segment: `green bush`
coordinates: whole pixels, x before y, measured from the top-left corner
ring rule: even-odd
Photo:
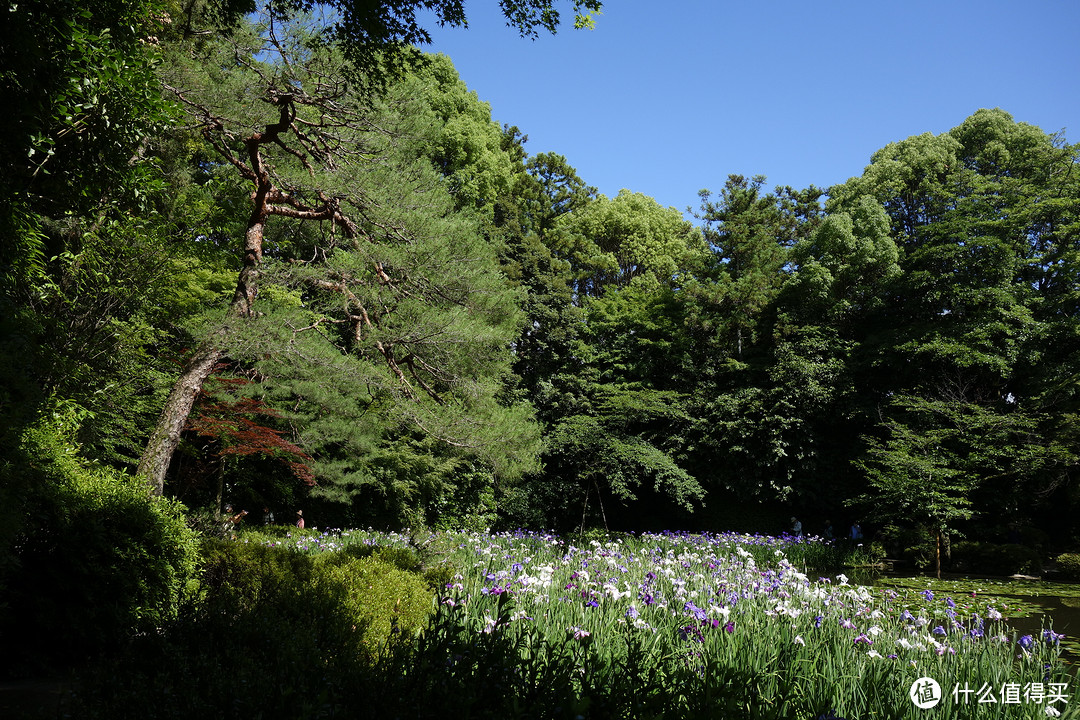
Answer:
[[[25,430],[14,460],[0,468],[0,484],[15,472],[29,479],[24,519],[14,541],[14,566],[7,576],[7,612],[2,628],[10,647],[22,647],[16,661],[24,666],[36,658],[45,662],[76,660],[115,646],[133,633],[154,631],[172,620],[198,562],[197,538],[186,526],[182,505],[170,500],[151,497],[145,485],[131,477],[83,460],[71,440],[77,425],[69,412],[57,412]]]
[[[429,589],[437,595],[445,594],[447,586],[452,583],[455,573],[455,569],[452,565],[443,564],[426,569],[423,574],[426,583]]]
[[[1069,579],[1080,580],[1080,553],[1064,553],[1057,556],[1055,560],[1062,575]]]
[[[425,624],[434,607],[433,596],[423,577],[415,573],[400,569],[375,557],[359,559],[340,553],[328,553],[315,557],[317,570],[316,585],[335,593],[342,601],[344,610],[356,626],[365,628],[361,642],[364,656],[369,659],[380,655],[385,647],[397,640],[415,637]]]
[[[1042,569],[1041,559],[1036,551],[1025,546],[1014,544],[999,544],[965,541],[954,543],[951,553],[951,567],[955,570],[993,575],[1040,574]]]
[[[349,685],[364,665],[361,658],[363,627],[356,627],[353,618],[346,613],[340,589],[320,582],[313,557],[302,552],[218,539],[204,540],[205,563],[189,603],[165,634],[141,638],[113,662],[96,664],[81,681],[79,717],[116,719],[149,717],[179,720],[195,717],[315,718],[325,716],[325,696],[350,697]]]
[[[177,622],[165,634],[144,638],[114,663],[98,665],[84,680],[79,718],[166,718],[217,717],[230,708],[241,717],[288,718],[354,717],[372,701],[363,694],[364,678],[384,659],[406,647],[426,625],[435,605],[422,577],[371,557],[359,559],[340,552],[314,555],[292,549],[209,538],[203,542],[205,561],[196,591]]]
[[[423,563],[417,552],[410,548],[354,544],[346,547],[344,554],[357,559],[373,558],[407,572],[416,573],[423,573]]]
[[[204,543],[206,560],[199,587],[198,617],[265,618],[272,618],[282,636],[301,634],[317,639],[316,645],[335,655],[348,650],[364,661],[373,659],[395,637],[413,637],[425,623],[433,608],[433,597],[422,575],[397,568],[376,557],[356,558],[344,553],[305,554],[293,550],[219,540],[208,540]]]

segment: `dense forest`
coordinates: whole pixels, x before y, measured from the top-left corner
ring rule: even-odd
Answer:
[[[3,463],[0,472],[0,570],[7,582],[60,545],[78,507],[114,506],[99,523],[152,528],[136,496],[150,494],[173,524],[217,528],[226,506],[290,523],[297,510],[318,526],[783,530],[795,514],[811,532],[860,520],[868,532],[911,545],[913,534],[1070,549],[1080,535],[1080,147],[995,109],[977,109],[948,133],[912,135],[881,148],[845,183],[828,188],[768,187],[766,178],[723,174],[692,203],[694,220],[633,190],[602,196],[558,153],[529,154],[526,118],[499,118],[458,76],[449,58],[412,49],[426,38],[411,3],[279,3],[256,13],[243,2],[52,0],[9,5],[0,28],[0,82],[7,107],[0,120],[0,375]],[[549,2],[502,3],[513,25],[525,35],[558,25]],[[462,24],[461,3],[434,2],[440,22]],[[579,26],[600,3],[575,3]]]

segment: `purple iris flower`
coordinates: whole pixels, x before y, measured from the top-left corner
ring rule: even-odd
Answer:
[[[1032,635],[1023,635],[1017,642],[1024,651],[1030,651],[1034,642]]]
[[[1048,643],[1052,644],[1056,644],[1066,636],[1063,634],[1054,633],[1051,629],[1044,629],[1043,632],[1043,639]]]
[[[956,606],[954,600],[950,597],[946,599],[946,603],[949,608],[955,608]]]
[[[692,625],[681,627],[679,631],[682,640],[702,643],[704,641],[704,637],[699,628]]]
[[[943,626],[939,625],[932,629],[932,633],[936,635],[946,635],[947,633]]]
[[[928,602],[934,600],[934,593],[929,589],[922,592],[922,594]]]
[[[684,611],[689,614],[691,614],[698,620],[702,621],[707,620],[707,615],[706,611],[698,607],[691,602],[687,601],[684,606]]]

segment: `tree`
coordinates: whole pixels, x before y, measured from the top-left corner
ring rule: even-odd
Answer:
[[[978,477],[958,466],[957,428],[941,427],[929,416],[946,408],[912,398],[899,398],[893,406],[924,417],[906,423],[894,420],[886,421],[887,438],[883,440],[868,439],[868,458],[859,464],[864,470],[872,492],[856,499],[868,508],[870,517],[887,522],[910,521],[924,525],[933,532],[935,540],[935,566],[937,577],[941,577],[941,556],[945,541],[958,521],[970,518],[973,514],[970,495],[977,485]]]
[[[253,204],[245,234],[244,257],[230,312],[236,318],[252,316],[267,218],[277,216],[306,221],[332,223],[348,239],[356,239],[362,230],[342,208],[343,197],[333,194],[319,182],[349,158],[359,158],[363,150],[350,147],[363,123],[363,96],[347,95],[349,85],[338,69],[326,65],[330,49],[312,42],[320,32],[335,36],[361,73],[372,77],[382,87],[379,68],[394,67],[408,43],[425,41],[428,37],[416,21],[414,3],[382,3],[374,6],[341,3],[331,25],[318,27],[304,40],[277,36],[274,22],[300,17],[304,2],[273,4],[262,35],[240,32],[250,47],[233,44],[235,60],[225,59],[215,67],[224,74],[215,80],[233,83],[243,75],[235,65],[249,69],[248,82],[261,89],[255,93],[277,110],[276,117],[254,128],[243,113],[226,116],[207,98],[196,98],[188,88],[172,83],[172,91],[186,107],[218,154],[253,186]],[[169,463],[194,398],[214,365],[221,359],[228,326],[224,326],[189,359],[170,395],[137,469],[160,494]],[[525,34],[539,25],[554,30],[559,14],[546,2],[504,3],[504,13]],[[464,13],[459,1],[434,5],[441,23],[464,24]],[[378,351],[405,388],[409,383],[389,348],[377,340]],[[274,163],[274,152],[278,161],[308,175],[307,186],[294,185],[298,176],[287,178]],[[413,379],[434,399],[439,395],[420,378],[432,368],[418,371],[415,356],[410,356]],[[395,281],[380,263],[374,263],[379,282],[392,287]],[[370,327],[371,315],[354,303],[353,311]],[[575,2],[575,9],[599,10],[599,2]],[[394,235],[397,229],[374,222],[378,230]],[[235,88],[242,98],[254,88]]]
[[[143,157],[146,137],[166,120],[168,106],[159,96],[153,70],[157,49],[144,41],[161,27],[162,4],[152,0],[126,0],[118,3],[58,2],[13,3],[5,7],[0,24],[0,90],[9,108],[0,119],[0,162],[6,170],[0,177],[0,313],[5,319],[0,400],[0,422],[18,424],[32,418],[35,405],[61,388],[62,356],[70,349],[82,355],[74,364],[82,370],[109,356],[110,345],[105,338],[131,332],[140,322],[127,323],[139,283],[126,284],[111,272],[108,243],[127,244],[153,223],[143,218],[128,224],[128,217],[141,214],[156,184]],[[92,273],[107,273],[108,287],[99,289],[86,282]],[[110,305],[123,307],[112,334],[102,328],[111,321]],[[69,328],[60,325],[64,313],[73,314]],[[89,293],[69,303],[80,289]]]
[[[467,27],[464,0],[383,0],[377,3],[366,0],[333,0],[329,5],[335,10],[334,19],[326,29],[326,34],[340,44],[346,57],[359,74],[360,81],[373,84],[377,89],[383,87],[386,79],[415,64],[419,57],[411,52],[411,47],[430,44],[430,35],[416,15],[418,10],[433,14],[439,26]],[[554,0],[500,0],[499,5],[508,26],[518,31],[522,37],[536,38],[540,29],[554,34],[560,25],[562,18]],[[573,0],[574,28],[592,28],[595,14],[603,8],[600,0]],[[313,4],[308,0],[282,0],[271,5],[273,12],[286,17],[291,13],[310,10]]]
[[[808,236],[795,245],[792,256],[796,271],[784,290],[781,304],[789,315],[806,324],[818,324],[836,327],[849,337],[858,337],[859,323],[881,309],[884,301],[882,286],[901,273],[898,248],[889,233],[889,219],[881,206],[871,197],[862,196],[847,210],[834,210]]]
[[[211,100],[195,98],[197,90],[166,84],[176,97],[186,106],[207,142],[251,187],[252,205],[244,235],[243,258],[229,312],[235,319],[253,316],[267,220],[272,216],[333,223],[348,239],[358,235],[356,224],[343,213],[340,199],[318,186],[306,193],[289,178],[283,177],[273,163],[273,151],[282,151],[286,159],[296,161],[314,179],[317,170],[325,172],[358,151],[344,148],[342,133],[351,129],[344,101],[344,85],[326,73],[327,53],[316,53],[317,62],[289,65],[288,48],[271,27],[260,50],[277,59],[280,68],[259,68],[254,60],[258,36],[248,34],[248,46],[221,47],[218,52],[234,53],[253,70],[247,81],[261,84],[260,100],[276,109],[276,118],[259,129],[241,129],[247,118],[225,117],[229,109],[212,107]],[[174,386],[136,469],[156,494],[162,494],[166,472],[197,394],[225,352],[223,342],[229,330],[224,325],[190,357]],[[209,90],[206,79],[199,89]],[[223,78],[236,83],[236,76]],[[275,70],[282,70],[281,76],[274,77]],[[288,146],[284,139],[291,132]]]
[[[461,206],[456,184],[428,159],[430,148],[450,121],[431,116],[434,98],[417,93],[409,81],[390,88],[379,102],[352,94],[334,71],[339,61],[331,48],[317,46],[298,56],[289,53],[303,46],[304,24],[258,28],[205,48],[207,60],[174,62],[178,74],[169,82],[217,154],[218,172],[236,173],[252,188],[242,267],[226,322],[209,335],[179,378],[142,466],[155,468],[160,489],[172,450],[160,439],[176,444],[190,410],[191,392],[202,387],[211,368],[225,359],[255,374],[255,396],[280,411],[295,443],[309,455],[319,497],[346,505],[376,492],[399,508],[453,491],[437,488],[418,493],[400,484],[383,485],[389,464],[412,467],[419,484],[449,485],[471,473],[444,470],[466,457],[488,469],[490,482],[516,474],[536,461],[536,433],[528,406],[498,400],[510,364],[509,343],[520,327],[517,295],[497,270],[494,247],[480,231],[480,209],[471,201]],[[261,128],[248,99],[254,93],[277,120]]]
[[[1056,391],[1043,393],[1071,372],[1056,363],[1076,355],[1071,310],[1044,313],[1075,271],[1069,258],[1076,207],[1075,148],[998,110],[980,110],[947,134],[914,136],[878,151],[862,176],[830,190],[829,211],[849,212],[872,199],[888,213],[890,235],[900,250],[897,272],[880,273],[873,305],[859,304],[872,311],[863,321],[860,379],[869,396],[887,408],[901,408],[877,429],[868,431],[872,456],[879,459],[877,475],[898,487],[902,473],[944,484],[936,523],[962,518],[963,508],[950,500],[964,488],[984,488],[971,497],[980,501],[979,509],[1015,513],[1021,505],[1033,511],[1049,485],[1062,486],[1074,466],[1075,442],[1062,419],[1073,405]],[[888,248],[883,241],[865,247]]]
[[[666,284],[691,263],[693,257],[705,252],[700,233],[673,208],[663,208],[650,197],[624,189],[614,200],[603,196],[560,218],[551,246],[556,256],[569,262],[575,277],[575,295],[579,303],[589,296],[599,297],[608,289],[628,286],[638,278],[640,282]]]
[[[757,176],[750,180],[740,175],[730,175],[717,200],[711,200],[708,190],[700,191],[701,207],[696,217],[703,221],[703,233],[712,253],[700,276],[707,281],[695,286],[692,291],[721,311],[726,318],[722,321],[731,343],[734,357],[741,362],[744,348],[755,342],[763,311],[774,299],[785,279],[791,247],[811,229],[818,213],[818,200],[822,192],[813,187],[801,192],[786,188],[777,188],[775,193],[761,193],[766,178]]]

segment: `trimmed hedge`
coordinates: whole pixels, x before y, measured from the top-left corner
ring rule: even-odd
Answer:
[[[365,679],[386,659],[405,649],[428,623],[436,603],[422,576],[404,571],[375,558],[356,558],[344,553],[307,554],[292,549],[208,538],[204,543],[205,564],[187,609],[165,634],[144,638],[114,663],[97,665],[84,679],[78,717],[119,720],[149,717],[180,720],[196,717],[321,718],[358,716],[355,711],[372,703],[365,693]]]
[[[1035,575],[1041,574],[1042,568],[1041,559],[1036,551],[1023,545],[1011,544],[999,544],[964,541],[953,544],[951,553],[952,569],[992,575],[1012,575],[1017,573]]]
[[[29,489],[23,500],[23,521],[14,538],[11,567],[5,578],[6,590],[0,606],[7,605],[0,628],[7,646],[21,650],[6,657],[26,670],[37,664],[76,662],[108,650],[136,634],[156,631],[173,620],[198,563],[198,540],[186,524],[182,505],[173,501],[150,496],[146,486],[135,478],[83,460],[71,439],[78,424],[68,415],[59,411],[25,430],[13,459],[0,467],[0,484],[18,473]]]
[[[433,597],[421,575],[400,569],[375,557],[358,558],[342,553],[305,554],[291,549],[213,539],[204,541],[205,565],[199,583],[196,620],[225,616],[250,622],[255,618],[272,618],[284,637],[297,633],[318,639],[318,647],[333,648],[334,654],[346,649],[365,661],[373,660],[396,635],[413,636],[424,625],[433,609]],[[309,643],[298,638],[295,642],[303,646]]]
[[[1080,580],[1080,553],[1064,553],[1057,556],[1055,560],[1058,566],[1060,573],[1067,578],[1075,580]]]

